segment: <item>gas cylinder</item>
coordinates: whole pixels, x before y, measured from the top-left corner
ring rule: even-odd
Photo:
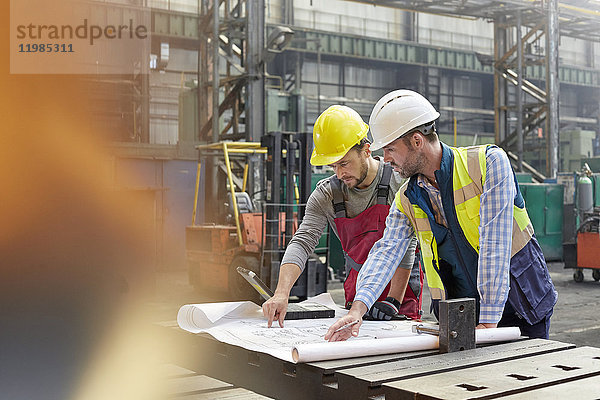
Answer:
[[[582,215],[593,211],[593,206],[594,202],[593,197],[593,187],[591,179],[586,176],[581,176],[578,180],[577,186],[578,196],[578,208],[581,216]]]

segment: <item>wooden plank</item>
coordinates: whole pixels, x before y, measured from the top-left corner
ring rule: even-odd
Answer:
[[[592,376],[594,377],[585,378],[572,381],[539,389],[506,396],[502,399],[514,400],[547,399],[566,399],[589,400],[596,400],[600,398],[600,376]]]
[[[169,379],[167,397],[176,400],[192,400],[196,399],[225,400],[254,400],[269,399],[269,397],[264,396],[243,388],[238,388],[228,383],[209,377],[201,375],[189,376]]]
[[[391,362],[374,366],[366,366],[343,370],[336,373],[339,391],[341,396],[357,395],[362,398],[378,395],[384,392],[382,384],[399,380],[425,376],[472,366],[483,365],[518,358],[574,348],[574,345],[539,339],[506,343],[483,347],[467,351],[442,354],[437,353],[428,357]]]
[[[165,373],[167,378],[167,397],[176,400],[205,400],[254,400],[271,399],[268,397],[264,396],[243,388],[235,387],[231,384],[207,376],[195,374],[193,371],[171,364],[166,364],[161,368]]]
[[[168,379],[167,384],[167,395],[170,397],[176,397],[185,396],[199,392],[209,392],[218,389],[230,388],[234,385],[203,375],[199,375],[195,376],[192,376]]]
[[[174,364],[165,364],[160,366],[160,376],[168,378],[177,378],[191,376],[197,376],[197,373],[186,368],[184,368]]]
[[[175,399],[173,400],[255,400],[272,399],[261,395],[245,389],[241,388],[233,388],[229,389],[207,393],[195,394]]]
[[[412,399],[416,397],[424,399],[459,399],[496,398],[589,377],[600,374],[600,349],[589,347],[582,347],[555,352],[473,367],[466,365],[461,369],[432,375],[396,381],[383,385],[386,400],[395,399]]]

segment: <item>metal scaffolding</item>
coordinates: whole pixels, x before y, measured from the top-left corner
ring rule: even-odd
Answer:
[[[559,83],[558,78],[558,50],[559,34],[589,41],[600,41],[600,2],[586,0],[546,0],[538,1],[516,0],[501,1],[479,0],[426,0],[422,1],[402,0],[352,0],[357,2],[412,11],[459,17],[483,18],[495,22],[493,59],[486,61],[486,54],[480,57],[481,64],[488,62],[494,66],[495,141],[507,149],[516,151],[518,169],[522,170],[524,138],[541,128],[546,141],[546,177],[556,177],[558,170],[559,127],[558,106]],[[545,89],[524,78],[524,66],[541,64],[545,68]],[[542,47],[544,51],[531,51]]]
[[[198,25],[199,48],[198,57],[198,125],[197,142],[213,143],[225,140],[245,140],[249,142],[259,141],[264,131],[264,62],[262,58],[264,43],[264,0],[202,0]],[[206,203],[215,205],[218,201],[219,186],[218,169],[218,160],[213,157],[206,160],[208,185]],[[249,177],[249,187],[254,189],[257,185],[256,177],[252,173]],[[219,123],[224,115],[227,115],[228,122]],[[254,171],[257,167],[251,164],[250,171]]]
[[[546,176],[555,177],[558,171],[558,90],[558,36],[556,21],[556,1],[550,1],[546,3],[548,8],[545,19],[540,19],[535,26],[527,28],[524,35],[523,15],[525,10],[520,9],[514,10],[515,18],[503,17],[495,20],[495,51],[494,58],[495,90],[494,94],[496,142],[509,151],[516,150],[518,170],[523,171],[523,157],[525,137],[530,136],[542,129],[542,133],[546,140]],[[528,66],[544,65],[546,87],[542,88],[531,81],[524,78],[524,69]],[[514,45],[508,45],[511,38]]]
[[[264,1],[228,0],[203,0],[198,23],[200,42],[200,51],[198,56],[199,96],[198,110],[200,117],[198,140],[202,141],[215,142],[220,140],[259,139],[262,134],[264,119],[260,110],[254,107],[255,103],[259,106],[264,96],[264,75],[261,71],[262,63],[261,55],[264,41]],[[222,128],[217,120],[226,112],[230,113],[229,121]],[[210,106],[202,101],[211,98]],[[219,59],[224,60],[224,65],[220,68]],[[246,129],[240,130],[242,120]]]
[[[566,67],[558,68],[558,34],[590,41],[600,41],[600,2],[588,0],[500,0],[348,0],[383,7],[389,7],[414,12],[494,21],[494,54],[479,55],[476,60],[473,52],[457,51],[409,42],[392,42],[371,38],[364,43],[363,57],[398,63],[429,66],[415,79],[434,104],[439,104],[439,71],[444,68],[461,69],[477,73],[494,73],[494,119],[496,142],[515,154],[520,161],[524,151],[541,150],[547,154],[546,176],[555,176],[558,169],[558,113],[559,71],[561,79],[584,76],[596,87],[599,80],[593,71],[564,71]],[[257,141],[265,132],[265,80],[271,77],[265,72],[267,46],[266,29],[272,30],[273,26],[265,27],[265,0],[199,0],[197,14],[152,9],[153,43],[167,42],[174,48],[198,50],[197,130],[193,142],[215,142],[223,140]],[[306,53],[320,64],[321,56],[351,57],[360,50],[335,52],[334,43],[360,42],[360,38],[348,39],[332,33],[296,29],[294,58],[283,62],[282,84],[285,89],[300,93],[302,59]],[[135,141],[148,143],[149,93],[147,76],[134,79],[137,101],[133,108],[133,136]],[[281,0],[282,23],[293,23],[293,1]],[[530,139],[541,133],[546,144],[543,150],[530,146],[540,146]],[[304,126],[306,109],[298,106],[297,125]],[[252,174],[249,181],[251,189],[259,179]],[[346,95],[341,87],[338,101],[346,101]],[[322,87],[318,74],[322,68],[317,67],[317,91]],[[286,71],[294,69],[289,60],[295,64],[295,73],[286,75]],[[253,170],[258,174],[262,167],[256,166]],[[208,178],[217,181],[213,171]],[[317,105],[323,96],[317,93]]]

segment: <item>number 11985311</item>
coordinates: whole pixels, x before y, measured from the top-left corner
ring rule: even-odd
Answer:
[[[18,47],[20,53],[72,53],[74,52],[72,44],[64,44],[66,43],[58,44],[47,44],[43,43],[39,44],[35,43],[29,43],[25,44],[19,44]]]

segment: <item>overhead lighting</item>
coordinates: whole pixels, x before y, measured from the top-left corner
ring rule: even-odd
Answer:
[[[288,27],[284,26],[275,26],[267,38],[266,43],[265,51],[263,56],[263,60],[265,63],[270,61],[274,58],[275,54],[280,53],[288,46],[292,39],[294,34],[293,30]]]
[[[269,35],[267,39],[267,46],[266,46],[269,51],[280,52],[290,43],[294,34],[293,30],[288,27],[282,26],[275,26]]]

